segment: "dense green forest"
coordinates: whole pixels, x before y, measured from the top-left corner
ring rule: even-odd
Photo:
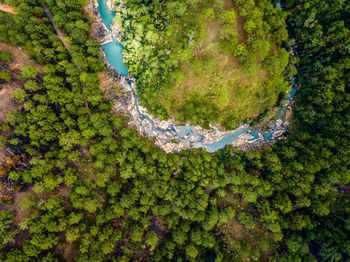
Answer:
[[[166,154],[136,132],[127,128],[124,117],[110,114],[112,102],[104,97],[99,88],[99,73],[104,71],[98,43],[89,36],[90,31],[89,16],[83,12],[85,1],[67,0],[44,0],[70,46],[68,52],[57,37],[41,6],[34,0],[6,0],[5,3],[15,6],[16,16],[0,12],[0,38],[4,42],[21,46],[31,58],[44,66],[42,71],[32,67],[25,67],[16,74],[5,69],[0,83],[15,81],[14,76],[23,83],[23,88],[18,90],[15,97],[24,107],[9,114],[0,131],[13,131],[13,136],[2,143],[11,148],[24,159],[11,162],[1,170],[1,177],[15,182],[27,192],[14,195],[14,200],[2,199],[0,210],[0,261],[246,261],[348,261],[350,257],[350,211],[348,186],[350,179],[349,103],[350,99],[350,53],[350,0],[315,0],[283,1],[289,32],[289,42],[299,59],[297,81],[300,87],[296,97],[293,122],[289,138],[261,151],[240,152],[233,148],[228,147],[214,154],[201,150],[184,151],[178,154]],[[0,52],[1,65],[11,62],[11,55]],[[174,4],[178,11],[178,1],[167,1]],[[260,2],[246,0],[241,3]],[[193,0],[187,3],[201,3]]]
[[[125,56],[129,72],[135,77],[141,101],[151,112],[164,118],[173,117],[177,120],[207,126],[212,122],[220,122],[224,127],[233,129],[244,120],[273,115],[274,108],[281,100],[290,86],[287,80],[288,75],[293,74],[294,70],[289,64],[289,54],[281,45],[288,37],[285,20],[287,14],[280,8],[275,6],[270,0],[248,1],[243,0],[153,1],[117,0],[117,23],[122,27]]]

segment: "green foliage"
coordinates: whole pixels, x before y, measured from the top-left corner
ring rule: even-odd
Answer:
[[[32,79],[36,78],[36,76],[39,70],[36,68],[30,67],[32,66],[24,66],[21,72],[21,75],[18,77],[21,79]]]
[[[202,226],[204,229],[204,230],[208,231],[214,228],[214,227],[218,221],[219,218],[218,211],[216,208],[212,207],[212,208],[208,210],[206,217],[206,219],[202,222]]]
[[[196,248],[192,245],[188,245],[187,247],[186,245],[186,255],[191,258],[196,258],[198,254],[198,252]]]
[[[134,226],[130,231],[130,236],[132,241],[135,242],[142,242],[142,237],[144,232],[142,228],[137,226]]]
[[[3,51],[1,52],[0,53],[0,61],[6,62],[8,63],[12,62],[13,58],[11,54],[7,51]]]
[[[23,104],[23,111],[10,113],[6,124],[14,130],[14,141],[28,153],[28,162],[9,177],[32,185],[31,196],[19,203],[25,210],[25,216],[19,225],[21,232],[12,222],[13,216],[1,212],[4,247],[0,248],[0,261],[52,261],[63,259],[60,245],[69,244],[74,250],[74,261],[134,261],[142,259],[158,261],[207,260],[215,261],[260,260],[273,253],[277,254],[271,261],[316,261],[315,256],[326,261],[339,261],[349,259],[349,213],[346,197],[340,199],[334,184],[344,185],[350,182],[349,162],[348,79],[348,32],[345,17],[349,17],[345,1],[297,1],[289,3],[290,11],[289,24],[297,45],[294,50],[300,57],[297,82],[301,86],[296,99],[293,124],[290,137],[261,152],[253,151],[240,152],[229,147],[213,155],[199,149],[175,154],[166,154],[153,146],[134,131],[126,128],[124,119],[111,114],[111,101],[105,100],[100,92],[98,73],[100,68],[98,43],[88,38],[90,29],[81,1],[45,0],[57,23],[71,43],[69,54],[59,41],[36,1],[5,1],[16,6],[17,16],[0,13],[1,40],[23,46],[37,62],[46,63],[41,74],[29,67],[23,70],[20,77],[26,81],[16,95],[16,99]],[[260,68],[253,66],[260,58],[271,72],[281,73],[290,57],[279,46],[285,39],[285,13],[266,1],[234,1],[245,8],[224,10],[224,1],[203,2],[194,1],[154,1],[148,2],[126,1],[122,21],[128,66],[137,79],[144,101],[156,102],[158,92],[170,87],[167,77],[173,72],[175,81],[185,81],[184,74],[180,69],[182,63],[190,61],[194,72],[200,74],[206,68],[214,70],[217,65],[213,59],[198,59],[188,52],[199,38],[206,36],[200,27],[220,16],[225,27],[224,39],[233,41],[221,47],[245,59],[247,75]],[[206,111],[198,106],[201,102],[210,103],[210,99],[192,93],[183,110],[205,116],[210,122],[215,118],[216,110]],[[247,45],[235,43],[229,27],[237,26],[234,17],[245,17],[245,29],[251,40]],[[267,82],[268,90],[277,90],[285,84],[278,77]],[[23,242],[12,244],[17,232],[24,234],[29,232]],[[218,109],[228,101],[221,97],[216,97]],[[155,110],[164,111],[154,102]],[[338,205],[344,210],[334,210]],[[268,39],[265,32],[271,32]]]
[[[156,233],[152,231],[146,234],[145,239],[146,244],[150,246],[152,251],[153,249],[154,251],[154,247],[155,248],[158,241],[158,238]]]
[[[7,244],[15,241],[15,238],[19,231],[12,226],[14,217],[12,213],[9,211],[2,210],[1,212],[0,210],[0,248],[4,248]]]
[[[6,70],[0,70],[0,78],[1,80],[5,80],[6,82],[11,83],[12,79],[12,76],[11,72],[10,72]]]
[[[254,222],[253,217],[252,215],[246,212],[241,212],[237,214],[237,217],[240,223],[244,224],[248,229],[253,229],[255,226]]]

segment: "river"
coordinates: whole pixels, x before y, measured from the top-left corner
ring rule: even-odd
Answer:
[[[210,152],[215,152],[230,144],[245,149],[260,147],[265,144],[269,144],[281,138],[283,134],[287,129],[288,123],[285,122],[285,112],[292,104],[295,93],[297,89],[293,86],[290,92],[285,99],[283,104],[276,114],[276,121],[269,125],[268,131],[263,131],[243,124],[235,130],[231,131],[221,131],[216,128],[212,128],[212,130],[205,130],[198,126],[187,125],[183,126],[176,125],[174,120],[162,121],[148,114],[146,109],[139,106],[139,100],[136,94],[135,87],[130,80],[127,68],[123,61],[123,45],[116,39],[112,37],[112,41],[104,44],[101,47],[105,54],[108,62],[117,72],[126,77],[128,83],[132,91],[133,98],[131,107],[134,112],[135,127],[142,133],[149,137],[157,137],[156,144],[168,152],[177,151],[193,148],[202,148]],[[115,13],[108,8],[107,0],[98,0],[98,10],[103,22],[111,35],[113,35],[111,26]],[[293,76],[292,80],[294,84]]]

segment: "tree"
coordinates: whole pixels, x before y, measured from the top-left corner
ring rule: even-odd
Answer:
[[[146,234],[145,239],[147,245],[151,246],[151,250],[155,250],[154,249],[156,246],[158,242],[158,238],[156,233],[153,231],[151,231]]]
[[[186,248],[186,255],[191,258],[196,258],[198,254],[198,252],[196,248],[192,245],[187,245]]]
[[[144,231],[141,227],[137,226],[135,226],[131,229],[130,234],[131,240],[134,242],[142,242],[142,238]]]
[[[4,80],[9,83],[11,83],[12,79],[12,75],[9,71],[5,70],[0,70],[0,79]]]
[[[253,229],[255,226],[254,221],[252,215],[246,212],[239,212],[237,215],[237,217],[240,223],[244,224],[248,229]]]
[[[7,51],[3,51],[1,52],[0,53],[0,61],[6,62],[8,63],[12,62],[13,58],[11,54]]]
[[[0,210],[0,249],[4,248],[7,244],[15,241],[15,237],[18,233],[18,230],[14,227],[13,222],[14,217],[12,213],[9,211],[2,210],[1,212]]]
[[[22,69],[21,75],[18,77],[21,79],[32,79],[36,78],[37,72],[38,74],[39,69],[29,66],[24,66]]]

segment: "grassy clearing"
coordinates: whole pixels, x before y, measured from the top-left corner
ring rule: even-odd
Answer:
[[[135,4],[135,11],[128,15],[121,13],[123,34],[124,51],[130,73],[136,76],[137,91],[143,105],[152,113],[165,120],[171,117],[183,123],[199,124],[205,127],[218,122],[227,129],[234,129],[241,121],[256,122],[257,118],[267,117],[279,98],[283,97],[289,87],[285,80],[288,74],[289,54],[281,45],[288,37],[285,20],[287,15],[284,11],[268,1],[237,1],[233,0],[211,1],[198,0],[200,1],[177,1],[178,5],[160,5],[158,11],[140,12],[136,10],[148,10],[147,5]],[[138,17],[130,22],[128,16]]]
[[[205,36],[200,39],[193,50],[194,54],[194,59],[189,63],[184,64],[181,71],[184,72],[174,83],[170,92],[163,93],[160,99],[161,104],[165,107],[168,114],[184,122],[187,120],[189,115],[193,115],[192,121],[205,126],[212,121],[224,123],[225,126],[233,128],[239,123],[248,118],[256,118],[267,109],[273,107],[277,100],[278,94],[275,89],[268,87],[269,76],[269,72],[260,62],[252,65],[245,65],[233,54],[227,55],[222,52],[220,37],[221,24],[216,20],[212,20],[207,23],[205,27]],[[247,40],[247,35],[243,29],[244,19],[243,17],[238,16],[236,29],[238,41],[243,43]],[[198,112],[193,114],[194,108],[188,105],[198,103]],[[187,113],[186,110],[191,111]]]

